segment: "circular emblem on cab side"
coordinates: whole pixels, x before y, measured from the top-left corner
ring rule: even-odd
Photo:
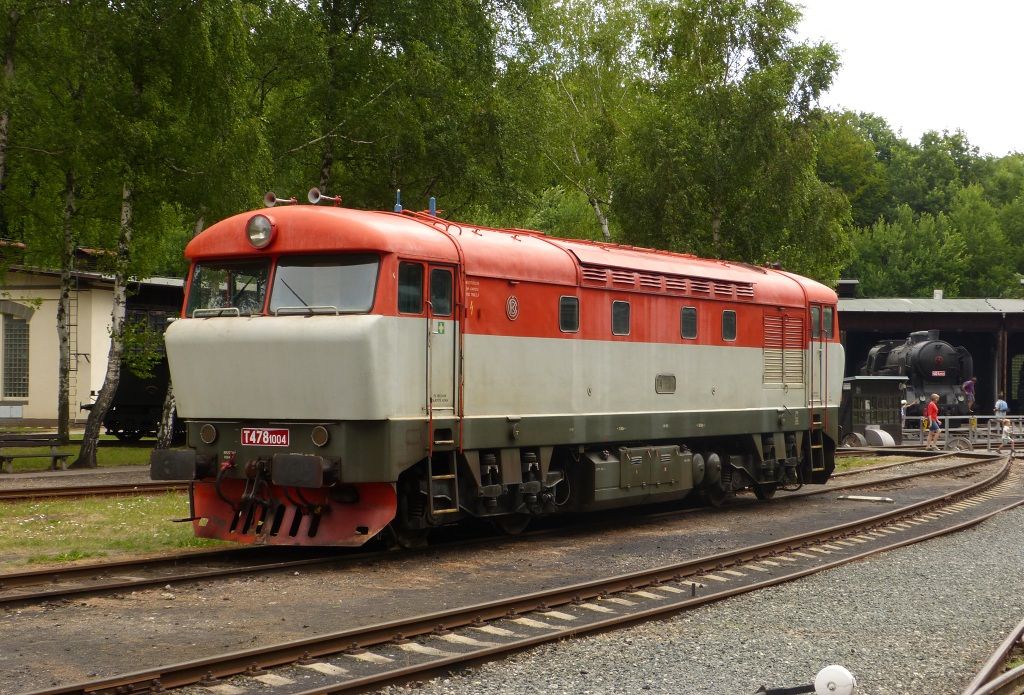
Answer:
[[[519,312],[518,298],[514,296],[509,296],[506,302],[506,313],[509,320],[513,321],[517,319]]]

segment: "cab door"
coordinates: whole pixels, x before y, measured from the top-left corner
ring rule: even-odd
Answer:
[[[828,382],[827,346],[833,337],[834,315],[834,308],[830,306],[812,304],[810,310],[810,339],[809,348],[810,370],[810,404],[819,406],[828,403],[829,394],[827,386]]]
[[[457,411],[457,344],[458,325],[456,321],[455,290],[456,274],[452,266],[431,265],[428,272],[427,335],[427,411],[431,419],[454,417]]]

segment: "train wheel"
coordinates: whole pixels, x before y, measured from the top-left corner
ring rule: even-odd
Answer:
[[[531,520],[531,516],[527,514],[512,514],[493,518],[494,524],[504,533],[510,535],[517,535],[523,532]]]
[[[393,548],[410,549],[425,548],[428,544],[429,529],[410,529],[404,527],[394,521],[386,527],[384,537],[385,541],[388,546]]]
[[[760,500],[767,500],[773,498],[779,486],[775,483],[765,483],[763,484],[754,484],[753,489],[756,497]]]
[[[730,494],[718,485],[713,486],[701,489],[701,495],[706,504],[713,507],[720,507],[724,504]]]
[[[841,441],[841,445],[844,447],[863,447],[867,446],[867,440],[861,433],[849,433],[844,436]]]
[[[945,447],[947,450],[964,451],[968,451],[973,450],[973,445],[968,437],[961,436],[956,436],[946,441]]]

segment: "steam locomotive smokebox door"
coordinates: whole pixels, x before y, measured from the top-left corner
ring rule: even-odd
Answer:
[[[863,436],[870,425],[888,433],[897,445],[902,442],[901,401],[905,397],[908,378],[901,376],[856,376],[844,378],[840,412],[841,441],[851,434],[858,434]]]

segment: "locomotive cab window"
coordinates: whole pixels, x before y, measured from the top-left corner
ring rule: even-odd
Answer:
[[[736,312],[732,310],[724,310],[722,313],[722,339],[728,341],[734,341],[737,337],[737,321]]]
[[[832,339],[834,334],[833,321],[833,307],[824,307],[822,311],[822,330],[823,336],[827,339]]]
[[[812,306],[810,310],[811,314],[810,325],[811,323],[811,338],[819,338],[821,334],[821,326],[820,307],[816,306]]]
[[[354,254],[329,258],[293,257],[282,257],[277,264],[270,300],[270,312],[274,314],[297,313],[364,313],[369,311],[373,304],[377,279],[379,260],[376,255]]]
[[[681,337],[685,339],[693,339],[697,338],[697,311],[696,307],[683,307],[681,310]]]
[[[572,333],[578,332],[579,328],[579,301],[577,297],[567,296],[561,296],[559,302],[559,328],[561,332]]]
[[[264,304],[269,273],[269,261],[251,262],[209,262],[197,263],[193,268],[186,313],[187,316],[194,316],[197,310],[207,315],[249,315],[262,313]]]
[[[430,291],[431,313],[435,316],[450,316],[452,312],[453,286],[452,274],[450,270],[438,268],[433,268],[430,273]]]
[[[423,303],[423,284],[424,272],[423,265],[418,263],[403,262],[399,264],[398,281],[398,311],[402,313],[412,313],[417,314],[422,313]]]
[[[630,306],[629,302],[621,301],[614,301],[612,304],[612,331],[613,335],[629,335],[630,331]]]

